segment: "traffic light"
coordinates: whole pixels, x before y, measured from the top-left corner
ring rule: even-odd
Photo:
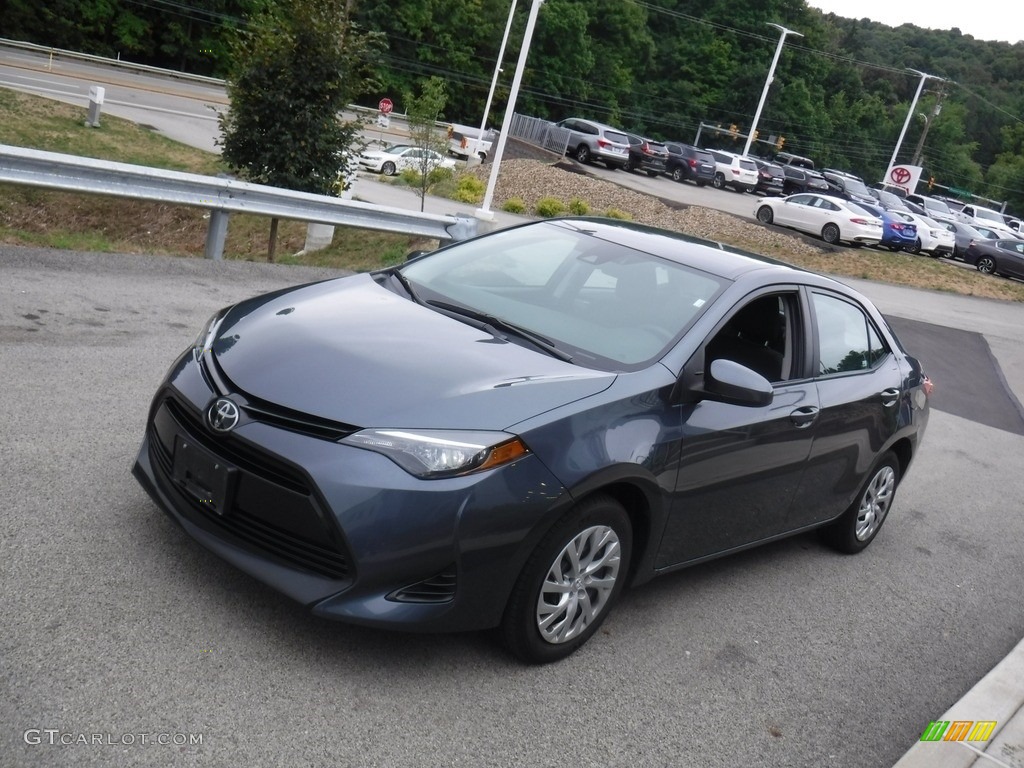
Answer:
[[[931,191],[933,190],[934,184],[935,181],[934,176],[930,176],[928,183],[928,190]]]
[[[779,137],[776,142],[775,145],[777,151],[781,151],[785,143],[785,137]]]
[[[730,125],[729,132],[733,139],[736,139],[738,136],[738,127],[735,123]]]

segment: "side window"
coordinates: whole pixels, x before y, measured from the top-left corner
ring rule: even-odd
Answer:
[[[709,366],[715,359],[727,359],[752,369],[773,383],[793,378],[794,364],[799,365],[797,348],[794,344],[796,296],[791,294],[772,294],[754,299],[736,312],[708,343],[705,349],[705,365]]]
[[[818,370],[820,375],[852,372],[871,369],[890,352],[868,317],[860,307],[839,298],[815,292],[813,298],[819,341],[819,351]]]

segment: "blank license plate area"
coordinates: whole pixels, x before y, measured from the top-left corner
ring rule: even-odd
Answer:
[[[214,456],[194,442],[177,435],[175,439],[173,471],[174,481],[187,493],[216,514],[222,516],[228,513],[232,499],[237,470]]]

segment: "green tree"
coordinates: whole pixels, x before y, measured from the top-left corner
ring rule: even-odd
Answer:
[[[232,109],[220,118],[222,154],[229,166],[249,180],[279,187],[328,195],[335,192],[337,177],[347,175],[352,158],[352,149],[359,141],[360,122],[340,119],[341,110],[372,84],[370,68],[378,45],[377,37],[363,33],[348,22],[348,6],[352,0],[284,0],[268,7],[233,41],[231,70],[227,86]]]
[[[431,187],[451,175],[450,171],[439,166],[434,157],[434,153],[445,154],[447,147],[447,137],[437,128],[437,122],[441,120],[447,100],[447,88],[444,80],[433,76],[423,84],[418,97],[411,92],[405,92],[404,99],[406,106],[410,140],[410,144],[424,151],[418,159],[417,166],[409,176],[421,200],[421,211],[424,210],[425,198]]]

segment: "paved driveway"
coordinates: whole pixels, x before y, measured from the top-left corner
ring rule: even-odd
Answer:
[[[321,621],[201,549],[155,508],[129,474],[152,393],[175,354],[191,343],[202,321],[219,306],[249,295],[331,274],[299,267],[133,256],[81,254],[0,247],[0,719],[0,766],[479,766],[891,766],[924,729],[1024,636],[1024,571],[1021,560],[1024,437],[949,404],[934,412],[923,450],[883,531],[871,548],[859,557],[840,557],[807,535],[678,573],[627,593],[597,638],[564,663],[536,669],[509,660],[489,635],[421,636],[372,631]],[[993,398],[1001,385],[995,367],[985,385],[960,375],[985,363],[977,345],[986,344],[1018,393],[1023,379],[1020,306],[870,285],[865,288],[889,315],[958,329],[913,326],[929,342],[940,393],[962,390]],[[973,333],[970,362],[958,363],[967,330]]]

